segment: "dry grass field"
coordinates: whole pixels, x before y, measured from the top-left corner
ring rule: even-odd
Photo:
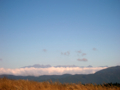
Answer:
[[[60,82],[55,82],[53,83],[52,81],[48,82],[39,82],[24,80],[12,80],[5,78],[0,78],[0,90],[120,90],[120,87],[116,86],[107,86],[107,87],[103,85],[97,85],[89,84],[83,85],[79,83],[73,84],[75,83],[67,84],[69,83],[64,84],[58,83]]]

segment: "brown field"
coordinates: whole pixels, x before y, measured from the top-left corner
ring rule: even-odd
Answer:
[[[0,90],[120,90],[120,87],[116,86],[107,86],[107,87],[103,85],[97,85],[89,84],[83,85],[80,83],[75,83],[77,84],[71,83],[72,84],[65,83],[67,84],[62,84],[58,82],[54,82],[54,84],[52,81],[48,82],[39,82],[24,80],[12,80],[5,78],[0,78]]]

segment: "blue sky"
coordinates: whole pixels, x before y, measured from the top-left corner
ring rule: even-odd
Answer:
[[[0,0],[0,68],[17,68],[29,65],[38,64],[42,64],[44,65],[49,64],[53,66],[60,65],[67,65],[86,66],[90,65],[95,66],[106,66],[104,65],[111,66],[120,65],[120,0]],[[81,53],[77,52],[81,50]],[[81,55],[84,53],[85,55]]]

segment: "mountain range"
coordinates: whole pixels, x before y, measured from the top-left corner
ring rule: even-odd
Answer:
[[[53,82],[58,81],[62,83],[77,83],[81,82],[83,84],[89,83],[93,83],[94,85],[94,83],[98,84],[109,83],[113,82],[111,83],[120,83],[120,66],[116,66],[114,67],[109,67],[105,69],[95,72],[97,73],[91,74],[79,74],[73,75],[69,74],[59,75],[45,75],[37,77],[33,76],[22,76],[6,75],[0,75],[0,78],[6,77],[10,79],[19,79],[32,80],[41,82],[44,81],[48,81],[52,80]],[[48,66],[49,68],[49,65]]]
[[[37,68],[44,68],[53,67],[50,65],[49,64],[47,65],[34,64],[35,65],[31,65],[22,67],[23,68],[28,68],[32,67]],[[85,67],[85,66],[81,66],[71,65],[56,65],[58,66],[53,66],[54,67],[81,67],[81,68]],[[94,67],[90,65],[89,65],[87,66],[86,67]],[[109,67],[107,66],[98,66],[101,67]]]

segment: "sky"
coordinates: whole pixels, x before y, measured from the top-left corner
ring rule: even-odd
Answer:
[[[36,64],[45,65],[57,66],[58,65],[67,65],[84,66],[88,66],[90,65],[94,67],[105,66],[109,66],[107,67],[113,66],[120,65],[120,0],[0,0],[0,70],[3,70],[7,72],[8,69],[15,70],[22,67]]]

